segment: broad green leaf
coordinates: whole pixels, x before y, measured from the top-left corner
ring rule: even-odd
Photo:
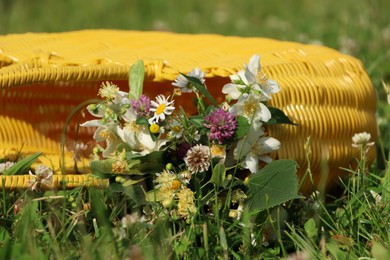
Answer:
[[[297,168],[297,163],[292,160],[284,160],[276,160],[267,165],[258,172],[250,176],[248,182],[249,193],[247,202],[250,210],[255,211],[264,209],[268,207],[270,208],[290,200],[298,198],[298,182],[296,174]]]
[[[90,165],[91,171],[92,173],[97,175],[99,176],[103,175],[107,173],[112,173],[112,163],[115,162],[111,159],[106,159],[108,160],[97,160],[91,161]]]
[[[212,174],[211,180],[210,178],[210,183],[215,184],[213,185],[219,186],[222,184],[225,179],[226,175],[226,172],[224,164],[220,163],[217,163],[213,169]]]
[[[248,134],[250,127],[251,126],[246,118],[242,116],[238,116],[237,119],[237,127],[235,133],[235,137],[236,139],[240,139],[244,137],[244,136]]]
[[[318,233],[318,231],[316,225],[316,224],[313,218],[311,218],[304,224],[304,228],[308,236],[309,237],[315,239]]]
[[[268,107],[270,111],[272,116],[270,120],[266,123],[270,125],[275,124],[287,124],[298,125],[296,124],[290,120],[290,118],[281,110],[277,108],[273,107]]]
[[[139,125],[144,125],[148,126],[149,124],[149,122],[147,118],[145,117],[138,117],[136,120],[136,124]]]
[[[138,99],[141,95],[143,91],[144,73],[144,64],[142,60],[138,60],[136,63],[131,66],[129,76],[129,89],[130,87],[129,94],[129,98],[132,99]]]
[[[38,157],[43,154],[40,152],[38,152],[23,159],[19,161],[7,170],[4,174],[5,175],[15,175],[26,174],[29,170],[31,167],[31,166],[38,158]]]
[[[215,99],[214,98],[208,91],[204,85],[198,78],[181,74],[205,97],[215,106],[219,106]]]

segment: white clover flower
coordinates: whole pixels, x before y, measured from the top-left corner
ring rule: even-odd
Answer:
[[[172,85],[180,88],[182,92],[189,93],[193,91],[187,78],[185,78],[182,74],[178,75]],[[200,70],[200,68],[195,68],[190,72],[186,75],[197,78],[202,82],[202,85],[205,81],[205,73]]]
[[[210,148],[207,146],[201,145],[200,144],[193,146],[187,153],[185,159],[184,157],[184,161],[189,171],[193,174],[201,172],[204,172],[208,170],[210,166]]]
[[[28,181],[29,187],[32,191],[36,191],[41,184],[46,185],[44,186],[49,186],[52,184],[52,180],[53,172],[48,166],[44,165],[37,165],[36,169],[35,170],[35,175],[30,171],[29,170],[29,175],[33,177],[33,179]]]
[[[271,113],[267,106],[266,106],[261,102],[261,98],[257,95],[253,94],[244,94],[238,99],[237,103],[232,106],[228,111],[235,116],[242,116],[248,119],[248,122],[252,124],[255,129],[260,129],[262,122],[268,122],[271,118]]]
[[[358,133],[353,136],[352,139],[353,143],[352,146],[356,148],[358,148],[364,145],[369,146],[373,146],[374,144],[374,142],[369,142],[369,141],[371,138],[371,134],[370,134],[366,132],[361,132],[363,133]]]
[[[167,99],[164,95],[159,95],[156,97],[156,101],[151,101],[151,107],[150,111],[154,112],[154,113],[153,117],[149,119],[149,124],[158,123],[161,119],[161,121],[165,120],[165,116],[167,115],[171,115],[175,108],[173,105],[175,101],[168,101],[169,97],[169,95]]]
[[[242,165],[245,169],[249,169],[252,173],[256,173],[259,169],[259,161],[262,161],[268,163],[272,162],[272,158],[266,154],[278,150],[280,147],[280,143],[277,139],[270,137],[261,137],[264,135],[264,131],[256,129],[252,127],[246,137],[239,141],[234,151],[234,156],[235,160],[242,160]]]
[[[99,120],[90,120],[80,125],[83,127],[97,127],[93,137],[97,142],[100,142],[105,141],[107,145],[102,154],[105,158],[109,157],[111,154],[115,152],[116,148],[123,141],[119,138],[118,133],[119,127],[116,123],[112,122],[105,124],[101,124],[103,123]]]
[[[14,162],[6,161],[8,162],[0,163],[0,174],[4,174],[7,170],[15,164]]]

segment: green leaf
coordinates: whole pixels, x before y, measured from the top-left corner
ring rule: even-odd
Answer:
[[[318,233],[318,231],[316,225],[316,224],[313,218],[311,218],[304,224],[304,228],[308,236],[309,237],[315,239]]]
[[[238,116],[237,119],[237,127],[235,133],[235,137],[236,139],[240,139],[244,137],[244,136],[248,134],[250,127],[251,126],[246,118],[242,116]]]
[[[189,119],[190,122],[194,125],[198,127],[203,127],[204,117],[201,115],[194,115],[196,116],[191,116]]]
[[[22,159],[8,169],[4,174],[5,175],[17,175],[26,174],[29,170],[31,167],[31,166],[38,158],[43,153],[39,152]]]
[[[298,193],[298,182],[296,174],[297,168],[297,163],[293,160],[284,160],[276,160],[267,165],[258,172],[250,176],[248,182],[249,193],[247,202],[250,210],[255,211],[273,207],[280,204],[293,199],[299,198]]]
[[[219,106],[215,99],[213,97],[208,91],[204,85],[198,78],[181,74],[205,97],[215,106]]]
[[[292,122],[288,116],[281,110],[277,108],[273,107],[268,107],[271,113],[272,117],[272,118],[266,123],[270,125],[275,124],[288,124],[297,125],[296,123]]]
[[[112,171],[112,163],[115,162],[111,159],[106,159],[108,160],[97,160],[91,161],[90,165],[91,169],[91,172],[96,175],[101,176],[107,173],[111,173]]]
[[[226,170],[224,164],[220,163],[217,163],[213,169],[212,174],[211,180],[210,178],[210,183],[215,184],[213,185],[219,186],[222,184],[225,179],[226,175]]]
[[[132,99],[138,99],[141,95],[143,90],[144,74],[144,64],[142,60],[138,60],[130,69],[129,78],[129,89],[130,87],[129,94],[129,98]]]
[[[123,186],[124,187],[131,186],[141,182],[145,180],[145,178],[140,179],[136,180],[130,179],[126,181],[122,184]]]
[[[149,124],[149,122],[147,118],[145,117],[138,117],[136,120],[136,124],[139,125],[144,125],[148,126]]]

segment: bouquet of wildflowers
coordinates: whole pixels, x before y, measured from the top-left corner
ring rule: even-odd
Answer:
[[[267,134],[267,124],[292,123],[281,110],[267,106],[267,101],[280,90],[276,81],[267,78],[261,70],[259,55],[254,55],[237,74],[230,76],[231,82],[222,87],[222,91],[226,98],[220,105],[208,91],[204,72],[197,68],[186,75],[180,74],[172,84],[172,94],[168,96],[160,95],[153,97],[143,95],[144,66],[142,60],[132,66],[129,76],[130,92],[121,91],[116,85],[109,82],[103,83],[98,93],[103,100],[99,103],[90,105],[86,108],[96,119],[86,122],[81,126],[97,128],[93,137],[99,145],[94,151],[91,166],[93,173],[105,177],[115,177],[113,183],[122,185],[123,189],[139,187],[140,192],[134,197],[135,205],[151,208],[155,219],[162,216],[176,223],[181,223],[176,233],[186,230],[185,225],[204,225],[217,226],[218,239],[223,239],[223,232],[233,223],[241,223],[245,213],[253,215],[297,197],[296,163],[290,160],[273,160],[273,156],[282,143]],[[175,107],[175,97],[194,92],[194,104],[198,113],[190,115],[183,108]]]

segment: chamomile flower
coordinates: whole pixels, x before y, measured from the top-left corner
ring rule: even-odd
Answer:
[[[171,115],[175,108],[173,104],[174,104],[174,101],[168,101],[169,97],[169,95],[167,99],[164,95],[159,95],[156,97],[156,101],[151,101],[151,106],[150,111],[154,112],[154,113],[153,117],[149,119],[149,124],[157,123],[161,121],[165,120],[166,115]]]
[[[187,78],[180,74],[175,80],[172,84],[172,85],[177,87],[181,89],[181,92],[188,93],[192,92],[193,91],[191,87],[191,85]],[[194,77],[199,79],[203,85],[204,81],[205,83],[205,73],[200,70],[199,68],[194,68],[190,73],[189,71],[188,76]]]
[[[181,138],[183,134],[184,130],[184,127],[177,120],[173,120],[170,124],[170,127],[171,131],[169,133],[172,137],[177,138]]]

